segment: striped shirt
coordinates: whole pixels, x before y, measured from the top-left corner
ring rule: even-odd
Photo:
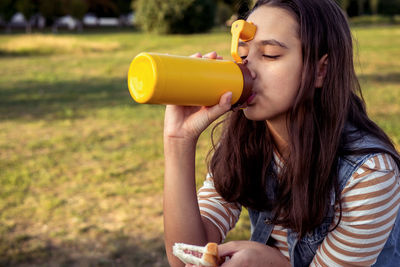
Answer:
[[[375,262],[387,239],[394,224],[400,205],[400,173],[393,159],[388,154],[379,154],[370,158],[360,167],[355,171],[345,186],[341,194],[342,208],[342,218],[337,228],[327,234],[324,240],[317,250],[316,254],[310,266],[370,266]],[[226,202],[216,191],[211,177],[207,177],[203,187],[199,188],[198,196],[201,215],[210,220],[219,230],[224,240],[229,230],[233,228],[240,216],[241,208],[239,204]],[[270,237],[276,240],[274,245],[289,259],[287,236],[287,229],[276,224]],[[282,166],[282,162],[275,153],[274,158],[278,172]],[[335,211],[335,218],[332,225],[336,225],[339,219],[339,207]]]

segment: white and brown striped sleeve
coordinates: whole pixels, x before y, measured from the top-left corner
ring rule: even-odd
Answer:
[[[280,225],[275,225],[272,232],[271,233],[271,239],[272,237],[275,241],[276,242],[272,245],[276,248],[286,257],[288,261],[290,261],[290,257],[289,253],[288,242],[287,237],[288,239],[288,229],[283,227]]]
[[[201,216],[211,221],[219,230],[223,241],[225,238],[227,233],[234,227],[240,216],[241,210],[241,205],[237,203],[231,203],[226,201],[219,195],[214,186],[214,183],[212,177],[208,176],[204,182],[203,185],[198,192],[198,200]]]
[[[310,266],[370,266],[375,263],[377,258],[385,244],[393,226],[399,210],[400,202],[400,182],[399,171],[391,156],[384,154],[378,154],[365,162],[351,177],[342,192],[341,198],[343,211],[341,220],[337,228],[328,234],[318,249],[313,261]],[[339,217],[339,211],[337,208],[334,223],[336,224]]]

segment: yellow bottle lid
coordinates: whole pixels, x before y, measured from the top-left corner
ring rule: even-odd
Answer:
[[[156,63],[154,59],[150,54],[146,53],[141,53],[137,55],[131,63],[128,73],[128,85],[130,93],[134,100],[139,103],[145,103],[149,101],[153,96],[158,81],[157,68]]]

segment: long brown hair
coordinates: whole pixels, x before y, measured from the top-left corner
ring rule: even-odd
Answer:
[[[294,230],[302,236],[320,225],[325,216],[330,203],[331,191],[335,190],[337,204],[340,206],[340,194],[338,184],[338,157],[344,154],[364,153],[368,151],[344,149],[349,141],[343,133],[345,123],[350,122],[359,130],[376,136],[390,148],[387,152],[393,155],[399,166],[398,155],[390,140],[384,132],[368,118],[357,77],[354,70],[352,37],[346,17],[334,0],[258,0],[251,12],[264,4],[285,9],[299,22],[299,36],[302,44],[303,70],[299,92],[289,113],[287,123],[290,139],[289,145],[290,155],[285,160],[284,169],[280,173],[274,199],[267,195],[266,190],[269,180],[275,175],[271,168],[273,157],[273,142],[267,127],[265,121],[249,121],[242,111],[232,112],[226,117],[220,138],[213,150],[213,155],[209,163],[209,168],[214,178],[216,189],[227,201],[238,202],[247,207],[258,210],[272,210],[275,215],[274,222]],[[314,88],[318,62],[324,54],[328,55],[327,73],[322,88]]]

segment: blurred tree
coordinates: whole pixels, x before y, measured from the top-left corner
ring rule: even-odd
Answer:
[[[370,12],[369,1],[370,0],[336,0],[336,1],[347,14],[350,17],[362,15]]]
[[[95,14],[100,17],[114,17],[119,16],[119,12],[118,5],[114,2],[116,1],[108,0],[87,0],[88,6],[89,6],[88,11]]]
[[[32,29],[31,20],[32,16],[37,12],[38,8],[34,1],[30,0],[17,0],[16,4],[15,5],[17,11],[23,14],[25,18],[27,23],[26,26],[26,31],[27,33],[31,33]]]
[[[366,0],[357,0],[358,10],[358,15],[361,16],[359,15],[364,15],[365,11],[365,6],[367,2]]]
[[[66,13],[70,15],[74,18],[78,20],[78,24],[77,27],[78,31],[82,31],[83,27],[82,20],[84,16],[87,12],[89,7],[86,1],[87,0],[64,0],[65,2],[64,6],[65,10],[65,14]]]
[[[336,0],[337,2],[343,10],[347,12],[348,6],[349,8],[350,2],[352,0]]]
[[[397,14],[400,14],[400,0],[382,0],[384,1],[379,1],[379,4],[378,9],[380,14],[389,15],[389,16],[393,16]]]
[[[145,31],[165,34],[166,33],[189,33],[204,32],[210,29],[214,24],[216,8],[216,2],[213,0],[171,0],[167,1],[161,0],[137,0],[134,8],[136,11],[136,20],[138,25]]]
[[[63,0],[65,1],[65,5],[64,5],[66,13],[77,19],[82,20],[82,19],[88,10],[89,7],[86,1],[84,0],[69,0],[67,1]]]
[[[177,20],[171,24],[172,33],[196,33],[205,32],[211,29],[215,24],[215,16],[217,8],[216,1],[214,0],[194,0],[188,7],[184,12],[183,18],[181,21]]]
[[[62,0],[40,0],[39,5],[39,11],[46,20],[46,24],[50,24],[54,23],[55,19],[60,16],[65,15],[65,10],[61,7],[63,7],[63,3]]]
[[[116,4],[119,12],[119,15],[122,15],[130,13],[132,11],[131,4],[131,0],[116,0]]]
[[[379,14],[393,16],[400,13],[400,0],[343,0],[335,0],[341,6],[343,10],[345,10],[350,17],[363,15],[366,14]]]
[[[369,0],[369,3],[372,14],[377,15],[375,14],[379,14],[378,13],[379,0]]]
[[[215,20],[215,24],[218,25],[225,25],[228,20],[232,17],[233,13],[234,13],[232,9],[228,4],[221,0],[217,2],[217,8]]]
[[[0,16],[2,17],[6,24],[6,32],[10,32],[11,28],[9,27],[9,23],[12,17],[16,12],[16,10],[15,6],[16,0],[0,0]]]
[[[238,14],[238,17],[241,18],[245,17],[250,9],[255,3],[257,1],[251,0],[223,0],[223,2],[229,5],[232,9],[234,13]]]

